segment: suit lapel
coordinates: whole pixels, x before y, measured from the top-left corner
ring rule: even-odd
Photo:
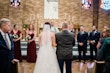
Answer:
[[[6,46],[8,48],[4,39],[0,31],[0,42]],[[11,49],[13,46],[13,41],[10,35],[11,34],[8,34],[11,44]]]
[[[4,45],[4,47],[8,48],[4,39],[0,31],[0,43]]]
[[[11,44],[11,50],[14,46],[13,40],[9,33],[8,32],[8,34]]]
[[[6,44],[6,43],[0,31],[0,40]]]
[[[9,38],[11,43],[12,43],[12,40],[10,34],[8,33]]]

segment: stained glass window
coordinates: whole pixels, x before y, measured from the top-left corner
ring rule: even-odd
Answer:
[[[86,9],[90,9],[92,5],[92,0],[82,0],[82,8]]]
[[[10,0],[11,6],[16,7],[20,6],[20,0]]]
[[[110,0],[101,0],[100,3],[100,8],[101,8],[107,11],[108,10],[110,10]]]

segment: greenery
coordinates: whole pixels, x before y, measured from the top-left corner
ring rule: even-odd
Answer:
[[[23,28],[27,29],[25,28],[27,28],[27,24],[23,24]]]

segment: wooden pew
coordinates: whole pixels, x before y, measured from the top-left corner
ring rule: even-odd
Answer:
[[[16,62],[14,65],[13,63],[11,69],[12,73],[22,73],[20,72],[21,70],[20,69],[19,62]]]
[[[103,61],[96,61],[96,73],[103,73],[104,67],[105,62]]]

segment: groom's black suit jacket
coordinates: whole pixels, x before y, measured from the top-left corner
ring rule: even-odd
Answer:
[[[63,30],[63,31],[55,34],[56,38],[57,48],[56,52],[58,59],[72,59],[73,55],[72,54],[73,46],[75,45],[75,41],[74,34],[70,32],[67,31],[69,30]]]

